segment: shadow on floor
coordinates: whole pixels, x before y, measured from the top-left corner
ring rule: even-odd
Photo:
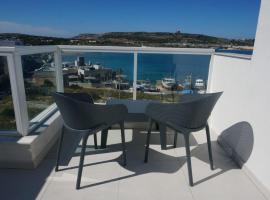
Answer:
[[[7,200],[29,200],[36,199],[39,193],[40,193],[46,182],[46,180],[50,175],[51,172],[54,168],[54,160],[44,160],[38,168],[32,170],[14,169],[0,169],[0,199]]]
[[[154,149],[150,148],[149,153],[149,161],[147,164],[143,163],[144,153],[144,147],[146,136],[144,131],[133,130],[132,138],[131,142],[127,142],[127,166],[124,167],[133,174],[100,182],[88,185],[82,186],[81,188],[91,187],[103,184],[133,177],[149,173],[174,173],[178,171],[185,164],[186,158],[184,155],[180,157],[176,157],[172,155],[166,153],[166,151],[158,151]],[[216,142],[212,142],[212,145],[214,157],[214,163],[215,169],[219,169],[219,172],[216,173],[197,181],[194,179],[194,185],[197,185],[217,176],[226,172],[229,170],[238,168],[235,164],[229,165],[219,159],[215,160],[215,153],[222,154],[226,157],[226,155]],[[80,149],[82,147],[78,144],[81,137],[77,136],[78,143],[73,143],[73,147],[69,141],[68,134],[65,139],[64,139],[68,145],[68,151],[64,151],[65,153],[61,160],[60,165],[62,165],[60,171],[64,171],[78,168],[78,166],[68,166],[72,157],[80,156]],[[191,155],[206,163],[209,163],[208,153],[207,143],[205,143],[198,145],[195,138],[191,134],[190,138],[190,142],[191,146],[197,146],[191,150]],[[86,155],[101,154],[111,152],[120,152],[122,151],[120,142],[112,145],[108,145],[108,148],[95,150],[93,145],[88,145],[87,148]],[[121,166],[122,160],[122,155],[114,159],[99,162],[91,163],[85,163],[84,166],[85,167],[111,162],[118,162]],[[159,134],[157,133],[151,135],[151,145],[159,145],[160,141]],[[172,149],[173,134],[168,134],[168,150]],[[178,144],[177,148],[184,147],[184,143],[180,141]],[[159,163],[164,161],[169,163],[167,166],[159,165]],[[171,162],[177,162],[177,164],[169,164]],[[180,136],[178,139],[179,140],[183,139]],[[194,174],[196,172],[193,166],[193,168]],[[227,156],[226,160],[230,159]],[[210,163],[209,166],[209,170],[211,170],[210,167]],[[74,141],[74,137],[72,140]]]
[[[163,173],[176,173],[185,163],[185,156],[178,157],[173,154],[167,153],[175,150],[171,148],[162,152],[160,149],[159,133],[152,134],[151,141],[151,145],[156,144],[154,149],[151,147],[149,154],[149,162],[146,164],[143,163],[144,151],[144,146],[146,137],[145,132],[133,131],[132,140],[126,144],[127,148],[127,165],[125,168],[133,174],[88,185],[82,186],[82,188],[91,187],[132,177],[154,172]],[[0,169],[0,199],[10,199],[14,200],[18,199],[22,200],[27,199],[27,200],[36,199],[39,195],[46,187],[46,182],[53,171],[55,166],[56,148],[56,143],[44,160],[37,169],[31,170],[5,169]],[[72,157],[80,155],[80,145],[81,136],[74,134],[68,133],[65,134],[60,166],[62,171],[65,170],[75,169],[79,166],[68,166]],[[236,168],[236,165],[227,165],[224,160],[218,154],[225,154],[216,142],[212,142],[215,168],[221,169],[218,172],[195,182],[195,185],[202,183],[223,173],[229,170]],[[192,156],[197,158],[206,163],[208,162],[207,144],[200,144],[198,145],[195,138],[191,136],[191,145],[195,147],[191,151]],[[88,145],[86,155],[101,154],[109,152],[121,152],[121,143],[116,143],[118,144],[108,145],[108,149],[100,150],[102,149],[95,150],[92,145]],[[108,162],[117,162],[121,165],[121,155],[114,159],[93,163],[85,163],[85,167],[102,164]],[[173,140],[173,136],[169,134],[168,137],[168,144],[171,145]],[[183,146],[183,142],[180,141],[182,137],[178,137],[178,148]],[[194,173],[196,173],[196,165],[193,169]],[[223,157],[228,160],[229,158]]]
[[[254,144],[254,140],[253,129],[250,123],[246,122],[247,121],[243,121],[235,124],[226,129],[220,134],[218,138],[218,142],[224,149],[234,160],[238,165],[240,167],[242,167],[248,160],[252,152]]]

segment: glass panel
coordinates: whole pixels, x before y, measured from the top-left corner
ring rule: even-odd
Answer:
[[[15,130],[16,128],[16,123],[12,100],[11,91],[10,80],[8,71],[7,58],[5,57],[0,57],[0,130]]]
[[[85,53],[75,55],[65,54],[63,57],[63,76],[64,82],[65,92],[82,92],[89,93],[93,97],[95,102],[103,103],[110,98],[132,99],[133,71],[133,64],[134,54],[124,53]]]
[[[50,106],[54,102],[51,96],[52,92],[56,91],[56,85],[55,70],[54,63],[53,54],[39,54],[22,56],[22,63],[24,80],[26,96],[28,112],[29,118],[30,120],[37,116],[41,112]]]
[[[138,58],[137,99],[149,99],[158,100],[166,102],[173,102],[177,101],[182,94],[188,93],[201,92],[199,93],[205,92],[207,83],[208,76],[208,72],[210,60],[210,56],[206,55],[192,55],[180,54],[182,55],[174,54],[139,54]]]

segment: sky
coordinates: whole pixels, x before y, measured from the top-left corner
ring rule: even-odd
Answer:
[[[8,0],[0,2],[0,33],[23,33],[37,35],[64,37],[69,37],[84,33],[124,32],[135,31],[160,32],[175,32],[179,30],[186,33],[195,33],[228,38],[254,38],[255,36],[260,4],[260,0],[76,0]]]

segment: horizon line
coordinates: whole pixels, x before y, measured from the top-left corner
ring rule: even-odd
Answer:
[[[70,39],[80,35],[89,34],[101,35],[109,33],[177,33],[177,31],[173,32],[167,31],[109,31],[105,32],[84,32],[75,34],[71,36],[57,36],[37,34],[33,34],[18,32],[0,32],[0,34],[16,34],[32,36],[36,37],[40,37],[57,38]],[[204,34],[200,33],[196,33],[182,32],[180,30],[180,34],[186,34],[197,35],[201,35],[206,36],[219,38],[231,40],[253,40],[256,38],[242,37],[227,37],[212,35]]]

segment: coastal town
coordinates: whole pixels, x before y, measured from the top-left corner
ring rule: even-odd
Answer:
[[[98,63],[91,63],[90,60],[87,64],[84,57],[79,56],[74,62],[62,62],[63,70],[63,78],[65,87],[77,86],[84,88],[101,88],[122,90],[126,92],[133,92],[134,87],[132,81],[128,79],[127,75],[120,69],[122,68],[116,70],[109,67],[105,67]],[[201,79],[196,79],[194,82],[191,76],[187,76],[184,80],[177,80],[173,77],[165,77],[161,80],[152,81],[148,80],[137,80],[136,87],[137,91],[146,93],[151,94],[156,94],[172,92],[177,93],[190,93],[197,92],[204,93],[206,86],[205,80]],[[35,70],[33,77],[33,82],[39,85],[43,85],[46,80],[48,81],[54,82],[54,73],[55,69],[52,64],[47,64],[42,67]]]

